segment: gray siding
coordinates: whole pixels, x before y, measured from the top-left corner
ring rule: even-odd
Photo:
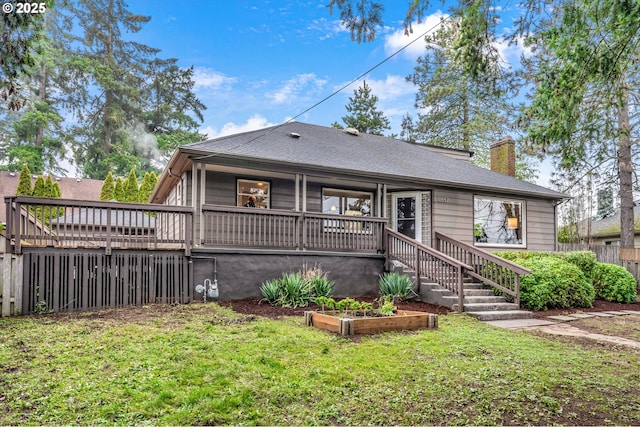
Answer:
[[[555,208],[553,202],[546,200],[530,199],[526,201],[526,223],[527,249],[534,251],[550,251],[555,250],[556,234]]]
[[[434,231],[438,231],[463,242],[473,244],[473,194],[469,192],[450,190],[442,190],[438,189],[433,191],[432,195],[433,199],[433,213],[432,218]]]

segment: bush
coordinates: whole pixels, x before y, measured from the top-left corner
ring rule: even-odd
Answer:
[[[593,274],[593,270],[596,264],[596,256],[594,252],[588,251],[572,251],[574,252],[561,253],[557,253],[561,258],[568,262],[577,266],[584,274],[587,279],[591,280]]]
[[[380,294],[384,297],[390,296],[395,301],[401,301],[417,295],[414,290],[414,282],[410,277],[396,273],[386,273],[381,275],[379,281]]]
[[[593,286],[585,277],[578,267],[563,260],[549,256],[544,257],[531,257],[527,259],[520,259],[515,262],[531,270],[531,274],[522,276],[520,280],[521,298],[521,306],[533,310],[545,310],[553,308],[592,307],[595,294]]]
[[[333,292],[334,282],[328,279],[326,273],[322,273],[318,268],[313,270],[305,270],[304,274],[300,272],[292,273],[283,273],[282,277],[278,279],[268,280],[261,285],[260,290],[265,300],[274,305],[286,307],[306,307],[318,297],[331,297]]]
[[[636,301],[637,296],[636,281],[632,274],[628,272],[625,268],[617,265],[604,263],[595,263],[593,270],[593,284],[597,297],[604,300],[621,303],[631,303]]]

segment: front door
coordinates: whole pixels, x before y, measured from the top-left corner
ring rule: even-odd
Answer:
[[[401,193],[394,193],[392,199],[392,208],[393,222],[395,230],[411,238],[421,241],[422,233],[422,225],[421,192],[403,192]]]

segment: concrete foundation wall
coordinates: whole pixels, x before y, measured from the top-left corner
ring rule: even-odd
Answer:
[[[359,297],[367,295],[378,295],[378,276],[384,272],[384,256],[344,256],[337,254],[311,254],[302,252],[298,254],[225,253],[193,252],[194,301],[203,298],[203,293],[195,293],[195,287],[204,283],[205,279],[214,280],[214,269],[216,269],[220,301],[250,298],[262,298],[259,288],[264,281],[281,277],[283,272],[298,272],[305,264],[309,269],[318,266],[327,273],[329,278],[335,281],[334,298]]]

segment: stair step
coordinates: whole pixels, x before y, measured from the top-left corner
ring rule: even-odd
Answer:
[[[464,283],[463,288],[466,289],[473,289],[477,290],[486,289],[482,283],[478,283],[474,282],[472,283]]]
[[[518,310],[519,306],[513,303],[500,302],[490,303],[474,303],[464,304],[464,311],[469,312],[495,311],[501,311]]]
[[[481,321],[508,320],[522,319],[526,319],[533,318],[533,314],[531,312],[523,310],[506,310],[504,311],[466,311],[466,315],[467,314],[474,317]]]
[[[464,295],[467,296],[495,296],[495,295],[492,290],[488,289],[466,289],[465,287],[464,291]]]
[[[506,299],[504,297],[500,296],[489,295],[485,296],[473,296],[465,294],[464,301],[465,305],[469,304],[488,303],[506,303]]]

